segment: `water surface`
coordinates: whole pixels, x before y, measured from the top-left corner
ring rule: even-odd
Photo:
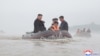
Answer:
[[[18,39],[14,38],[16,37],[8,38],[7,39],[2,37],[1,35],[0,40],[0,56],[84,56],[84,50],[90,49],[91,50],[94,52],[98,52],[98,54],[96,55],[100,56],[99,54],[100,52],[100,38],[99,34],[92,34],[93,36],[89,38],[85,37],[74,37],[71,39],[70,40],[66,39],[50,40],[23,40],[20,38],[16,38]]]

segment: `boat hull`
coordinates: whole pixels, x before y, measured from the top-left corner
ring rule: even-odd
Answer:
[[[46,31],[35,33],[27,34],[22,36],[22,39],[39,39],[44,38],[51,39],[64,38],[72,38],[71,34],[69,32],[65,31],[54,31],[56,32],[49,30],[47,31]],[[28,35],[30,36],[27,36]]]

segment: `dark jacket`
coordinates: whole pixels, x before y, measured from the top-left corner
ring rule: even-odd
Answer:
[[[40,31],[45,31],[46,29],[44,25],[44,22],[37,19],[34,21],[34,33],[36,33]]]
[[[67,30],[68,32],[68,23],[66,21],[63,21],[62,23],[61,21],[60,30]]]

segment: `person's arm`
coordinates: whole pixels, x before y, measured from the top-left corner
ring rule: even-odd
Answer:
[[[62,30],[67,30],[68,32],[68,23],[67,22],[63,22],[62,26]]]
[[[50,28],[50,30],[55,31],[52,25]]]
[[[65,22],[65,26],[66,26],[65,28],[68,32],[68,24],[69,23]]]
[[[40,31],[39,22],[37,21],[35,21],[34,24],[35,31]]]
[[[44,32],[46,30],[45,23],[45,21],[41,21],[43,22]]]
[[[42,21],[38,24],[40,24],[39,29],[40,27],[40,31],[45,31],[46,29],[45,25],[43,24],[46,22]]]

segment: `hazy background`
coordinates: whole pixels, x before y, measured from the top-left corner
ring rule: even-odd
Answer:
[[[13,34],[18,33],[16,34],[21,34],[27,31],[32,31],[34,27],[33,26],[33,22],[35,19],[38,13],[42,13],[44,16],[43,15],[43,20],[47,21],[46,22],[46,27],[49,27],[50,26],[52,21],[50,20],[55,17],[60,17],[58,16],[63,15],[65,16],[65,20],[68,21],[70,27],[71,26],[85,24],[90,24],[88,23],[95,22],[96,24],[100,24],[100,0],[0,0],[0,30],[2,30],[8,33],[12,33]]]

